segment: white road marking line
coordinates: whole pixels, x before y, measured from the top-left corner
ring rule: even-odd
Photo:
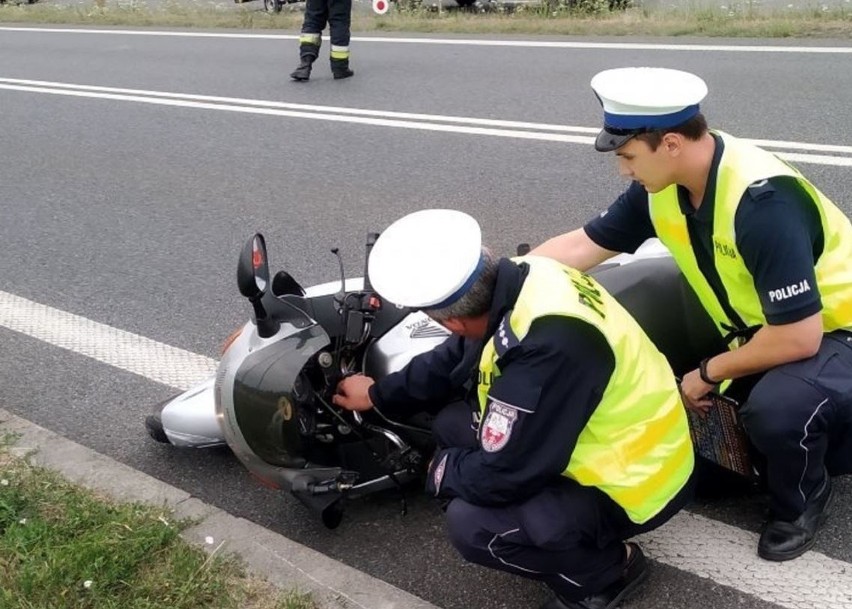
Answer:
[[[156,105],[236,112],[264,115],[442,132],[590,145],[594,143],[594,136],[573,135],[569,133],[598,133],[596,128],[516,121],[388,111],[302,104],[265,100],[189,94],[20,79],[0,78],[0,90],[7,90],[64,96],[134,102]],[[766,140],[750,140],[768,148],[786,148],[804,151],[810,150],[852,155],[852,146],[816,144]],[[852,157],[795,153],[777,151],[780,157],[793,162],[818,164],[845,167],[852,166]]]
[[[193,386],[214,373],[217,365],[215,360],[96,322],[83,317],[42,305],[0,290],[0,325],[12,330],[141,376],[157,382],[184,390]]]
[[[781,158],[794,163],[806,163],[844,167],[848,167],[852,166],[852,158],[837,157],[824,155],[815,155],[794,153],[776,152],[775,154]]]
[[[128,101],[158,105],[237,112],[243,113],[309,119],[421,130],[528,139],[577,143],[592,143],[594,138],[575,136],[484,128],[453,126],[434,123],[409,122],[398,120],[384,119],[282,110],[271,108],[265,108],[173,100],[155,97],[124,95],[9,85],[0,85],[0,89],[25,91],[75,97],[106,99],[117,101]]]
[[[765,562],[756,556],[757,534],[689,512],[681,512],[660,529],[639,537],[648,555],[655,560],[788,609],[852,609],[852,565],[812,551],[793,561],[782,563]],[[217,365],[214,360],[4,292],[0,290],[0,326],[49,343],[164,384],[184,389],[209,377]]]
[[[819,144],[769,140],[757,139],[751,139],[750,142],[758,146],[766,148],[781,148],[791,150],[808,150],[824,152],[834,152],[842,154],[852,154],[852,146],[828,144]]]
[[[599,128],[578,127],[553,124],[453,116],[365,109],[334,106],[325,106],[243,98],[189,94],[159,91],[109,87],[24,79],[4,78],[0,77],[0,84],[17,85],[36,88],[40,87],[139,96],[147,96],[172,99],[285,109],[301,111],[307,111],[400,119],[461,123],[486,126],[585,133],[597,135]],[[852,153],[852,146],[848,146],[846,151]]]
[[[800,53],[813,54],[852,54],[852,47],[755,45],[672,44],[632,43],[600,43],[569,41],[516,40],[474,39],[451,38],[355,36],[351,41],[363,43],[417,44],[503,47],[581,49],[618,50],[654,50],[706,52],[710,51],[729,52]],[[0,31],[60,34],[79,34],[203,38],[275,40],[297,40],[299,35],[216,32],[176,31],[67,28],[18,27],[0,27]]]
[[[659,529],[638,538],[649,556],[658,561],[684,571],[692,573],[789,609],[852,609],[852,565],[812,551],[794,560],[781,563],[765,561],[756,557],[758,535],[687,511],[682,511]]]

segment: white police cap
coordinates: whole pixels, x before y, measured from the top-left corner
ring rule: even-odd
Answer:
[[[634,67],[605,70],[594,76],[590,84],[604,109],[604,126],[595,143],[596,150],[605,152],[615,150],[639,133],[670,128],[684,123],[699,112],[699,103],[708,93],[707,85],[700,77],[688,72],[666,68]]]
[[[409,214],[392,223],[379,237],[371,252],[368,265],[368,273],[374,289],[384,298],[398,305],[419,308],[439,309],[448,306],[463,296],[475,282],[483,267],[481,232],[476,220],[463,212],[445,209],[428,209]]]

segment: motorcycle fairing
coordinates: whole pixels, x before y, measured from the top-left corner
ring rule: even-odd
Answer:
[[[300,455],[302,439],[298,429],[297,405],[293,391],[302,368],[315,355],[330,344],[329,336],[318,324],[300,328],[284,323],[276,334],[266,339],[259,337],[249,323],[223,357],[217,372],[215,397],[217,414],[226,442],[251,473],[268,485],[277,488],[291,488],[294,480],[309,468],[312,475],[331,478],[341,472],[340,468],[311,467]]]
[[[180,447],[191,447],[202,448],[223,445],[222,432],[215,416],[213,394],[215,377],[211,376],[202,383],[168,400],[164,404],[160,414],[164,432],[172,445]]]
[[[396,313],[393,318],[394,323],[374,342],[366,350],[363,361],[362,369],[366,375],[377,379],[402,369],[416,356],[436,348],[450,336],[450,332],[421,311],[410,311],[406,309],[407,316]]]
[[[708,356],[726,351],[726,347],[714,324],[671,257],[666,256],[634,260],[628,264],[608,266],[604,265],[590,272],[636,320],[659,350],[665,355],[676,375],[680,376],[697,367],[700,360]]]

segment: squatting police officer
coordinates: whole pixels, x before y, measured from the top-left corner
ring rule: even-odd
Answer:
[[[683,379],[682,389],[688,408],[708,409],[707,393],[732,379],[745,379],[753,386],[740,413],[753,446],[765,457],[771,514],[757,546],[760,557],[778,562],[799,556],[811,547],[831,497],[831,475],[852,472],[852,228],[848,218],[798,170],[755,146],[720,131],[710,131],[698,105],[708,92],[705,82],[691,73],[657,68],[623,68],[600,72],[590,83],[604,109],[604,127],[597,138],[596,150],[616,152],[620,173],[634,181],[604,214],[582,228],[552,239],[533,251],[585,270],[620,252],[633,252],[645,239],[656,236],[664,243],[731,349],[706,359]]]
[[[454,334],[438,348],[414,358],[407,367],[376,382],[365,376],[348,377],[340,383],[334,403],[351,410],[409,408],[447,400],[471,378],[475,404],[458,402],[439,411],[433,429],[439,447],[428,469],[427,492],[448,501],[447,516],[451,541],[466,560],[547,583],[556,596],[543,607],[550,609],[614,607],[646,578],[648,566],[640,546],[623,540],[662,525],[690,498],[694,460],[685,411],[669,364],[625,310],[592,278],[547,258],[495,259],[481,244],[480,226],[468,215],[452,210],[426,210],[403,217],[383,232],[370,255],[369,272],[376,291],[389,302],[421,309]],[[472,409],[478,422],[472,426]]]

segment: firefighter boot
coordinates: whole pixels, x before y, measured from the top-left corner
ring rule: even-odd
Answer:
[[[341,59],[337,59],[331,58],[331,68],[334,79],[344,79],[354,75],[354,71],[349,66],[349,58]]]
[[[300,62],[298,66],[290,75],[293,80],[298,81],[305,81],[309,80],[313,63],[319,55],[319,44],[302,42],[300,45]]]

